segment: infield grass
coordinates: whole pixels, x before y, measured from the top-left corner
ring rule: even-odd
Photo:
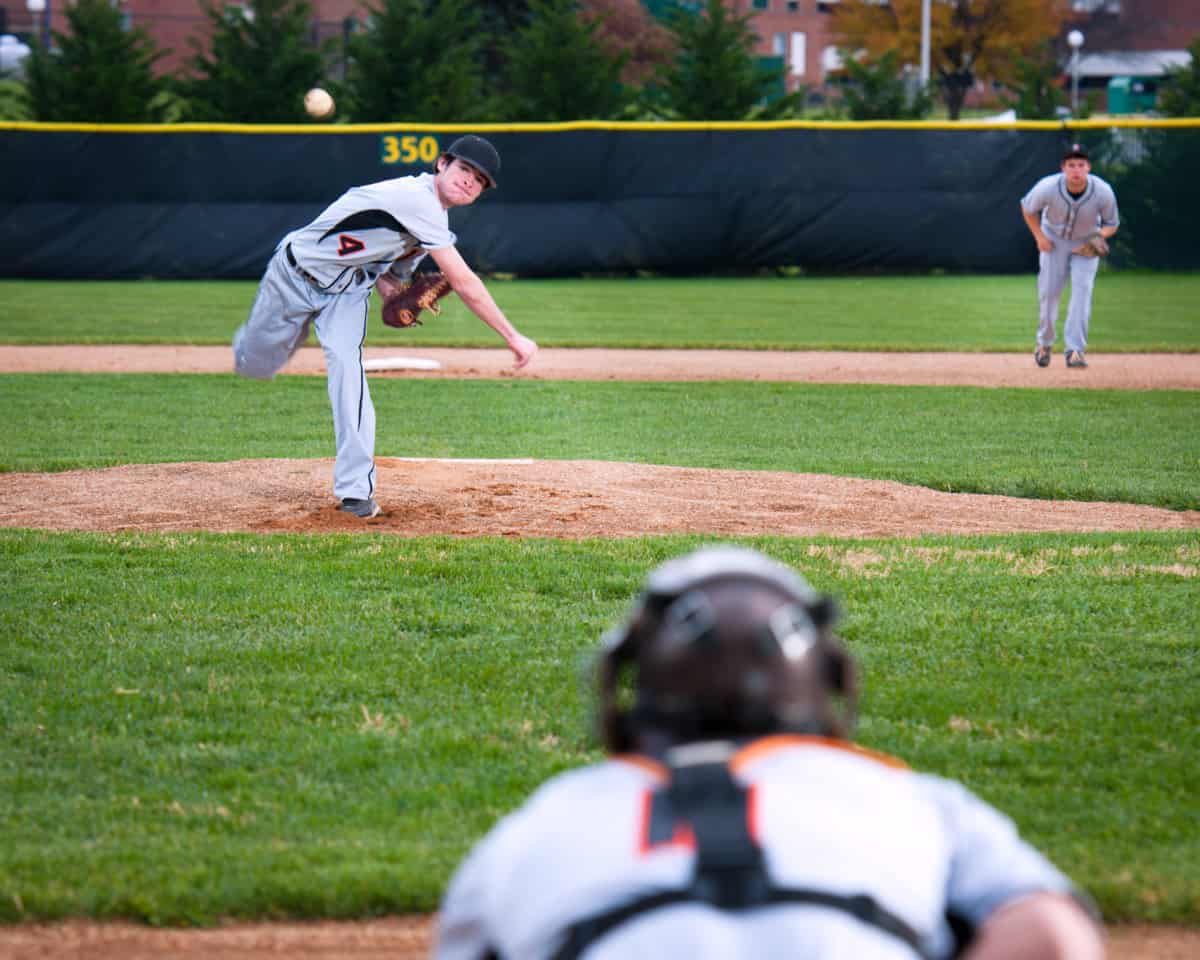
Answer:
[[[618,619],[650,566],[700,542],[698,538],[582,542],[218,535],[59,534],[2,530],[0,548],[0,921],[84,915],[204,924],[226,917],[349,917],[433,909],[452,868],[474,839],[549,774],[598,758],[590,742],[585,667],[603,629]],[[866,672],[861,739],[922,769],[958,778],[1011,814],[1027,836],[1100,899],[1108,918],[1200,922],[1197,730],[1200,543],[1193,534],[948,537],[899,542],[761,538],[743,541],[800,567],[817,587],[838,594],[848,611],[842,630]]]
[[[386,379],[374,381],[379,456],[514,457],[624,461],[685,466],[824,473],[901,481],[945,490],[1043,498],[1136,502],[1182,509],[1200,509],[1200,393],[1185,391],[1085,391],[742,383],[641,383]],[[325,381],[318,377],[284,377],[268,383],[236,379],[231,375],[43,375],[0,375],[0,402],[8,417],[0,471],[43,471],[137,463],[332,456],[332,432]]]
[[[1032,351],[1036,326],[1036,285],[1031,274],[986,276],[770,277],[595,279],[491,281],[489,290],[521,330],[546,347],[631,347],[973,351]],[[0,280],[0,343],[151,343],[226,344],[251,307],[257,284],[247,281],[139,281],[85,282]],[[1089,352],[1200,352],[1196,304],[1200,302],[1200,274],[1104,271],[1097,280]],[[383,326],[376,305],[367,339],[371,345],[454,346],[499,346],[498,338],[452,296],[439,317],[414,330],[399,331]]]

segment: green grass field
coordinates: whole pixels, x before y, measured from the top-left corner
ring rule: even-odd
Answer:
[[[648,566],[699,541],[681,538],[610,543],[408,540],[370,535],[318,537],[67,535],[2,531],[3,745],[0,750],[0,917],[131,916],[159,923],[202,923],[226,916],[343,916],[433,909],[442,883],[469,841],[543,777],[592,757],[582,676],[600,632],[620,615]],[[748,541],[803,569],[818,587],[836,592],[848,608],[845,637],[863,661],[866,688],[861,735],[870,746],[897,752],[917,767],[958,777],[1011,812],[1025,831],[1098,896],[1109,918],[1197,919],[1197,730],[1194,717],[1200,611],[1194,587],[1200,547],[1193,535],[1130,535],[926,539],[915,543],[763,539]]]
[[[493,295],[518,326],[544,346],[979,351],[1033,350],[1037,306],[1035,277],[1027,276],[787,277],[676,279],[511,280],[491,283]],[[252,282],[81,282],[0,280],[0,343],[165,343],[226,344],[249,310],[257,286]],[[1200,351],[1196,304],[1200,302],[1200,274],[1159,274],[1105,271],[1097,280],[1089,352]],[[452,297],[437,321],[409,331],[395,331],[373,317],[368,340],[375,345],[496,346],[498,338]]]
[[[546,776],[599,756],[589,738],[588,656],[654,564],[704,540],[700,536],[591,541],[314,536],[63,534],[0,528],[0,922],[71,916],[128,917],[163,924],[207,924],[224,918],[347,917],[430,910],[467,845]],[[1195,713],[1200,679],[1200,532],[852,540],[774,537],[744,540],[797,567],[846,605],[844,633],[866,674],[860,738],[923,769],[959,778],[1014,817],[1024,833],[1098,898],[1107,919],[1200,923],[1200,732]],[[991,390],[784,384],[555,383],[507,381],[389,381],[377,391],[381,455],[538,456],[835,473],[1018,496],[1118,500],[1200,510],[1200,394],[1179,391]],[[1026,350],[1031,278],[803,278],[496,283],[497,298],[544,344],[702,346],[744,337],[741,346]],[[139,462],[331,455],[327,403],[321,378],[284,378],[264,385],[219,375],[0,375],[6,421],[0,471],[39,471]],[[0,342],[227,342],[254,292],[247,284],[49,284],[0,281]],[[1099,281],[1096,349],[1197,351],[1197,276],[1112,275]],[[487,331],[448,309],[419,342],[497,344]],[[989,298],[1025,314],[993,324],[985,322]],[[1127,295],[1131,314],[1098,312]],[[393,336],[375,321],[370,343]],[[1137,314],[1134,302],[1166,304]]]

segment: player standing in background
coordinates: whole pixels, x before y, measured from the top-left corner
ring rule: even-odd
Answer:
[[[1089,901],[1047,859],[1022,839],[1009,819],[955,782],[911,771],[900,762],[850,742],[857,690],[855,663],[831,630],[837,609],[793,571],[752,550],[710,546],[669,562],[653,571],[626,622],[606,636],[599,663],[600,725],[609,760],[554,777],[489,833],[459,867],[442,902],[434,955],[442,960],[684,957],[690,960],[803,957],[812,960],[930,960],[959,956],[967,960],[1096,960],[1104,947]]]
[[[427,252],[468,308],[505,340],[519,370],[531,361],[539,347],[510,323],[476,274],[463,260],[448,222],[448,209],[473,203],[487,187],[495,187],[501,159],[490,141],[470,134],[456,140],[436,160],[435,171],[351,188],[309,224],[284,236],[267,267],[248,319],[232,338],[236,372],[243,376],[268,380],[278,373],[314,328],[324,351],[335,438],[334,495],[341,500],[340,509],[368,520],[382,512],[375,498],[375,415],[361,355],[369,317],[369,295],[376,286],[384,298],[409,278]]]
[[[1106,181],[1092,174],[1087,148],[1074,142],[1064,152],[1060,173],[1041,178],[1021,201],[1022,215],[1040,251],[1038,283],[1039,315],[1035,361],[1039,367],[1048,367],[1056,334],[1056,324],[1061,294],[1069,278],[1071,283],[1071,292],[1064,329],[1065,359],[1068,367],[1085,368],[1093,288],[1100,259],[1080,246],[1097,230],[1106,240],[1118,231],[1119,217],[1114,191]]]

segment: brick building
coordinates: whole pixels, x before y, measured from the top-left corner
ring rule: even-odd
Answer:
[[[831,18],[838,0],[731,0],[737,13],[750,16],[759,38],[758,54],[778,58],[783,61],[789,93],[804,85],[813,90],[824,87],[828,73],[840,65],[830,31]]]
[[[1200,0],[1072,0],[1073,18],[1059,40],[1065,69],[1069,69],[1069,52],[1065,39],[1069,29],[1079,29],[1085,37],[1078,64],[1080,91],[1106,93],[1108,81],[1115,75],[1160,76],[1165,67],[1188,63],[1186,46],[1200,34]],[[830,28],[838,0],[725,0],[736,13],[750,16],[759,38],[758,54],[776,58],[784,65],[789,92],[805,85],[820,98],[830,73],[839,63]],[[131,25],[145,28],[160,49],[171,51],[158,65],[163,72],[175,72],[192,54],[191,39],[203,39],[208,24],[196,0],[116,0]],[[64,27],[63,7],[70,0],[0,0],[0,34],[11,33],[30,43]],[[366,15],[366,0],[310,0],[314,10],[313,39],[345,38]]]
[[[193,54],[191,39],[201,39],[206,35],[208,22],[197,0],[115,0],[130,26],[144,28],[159,49],[170,51],[159,63],[158,69],[166,74],[176,72]],[[0,33],[13,33],[32,43],[38,36],[47,37],[51,31],[63,31],[67,25],[63,12],[68,0],[33,0],[32,6],[45,6],[40,13],[30,12],[30,0],[0,0]],[[347,20],[364,18],[366,5],[355,0],[309,0],[314,12],[313,33],[315,40],[342,36],[354,25]]]

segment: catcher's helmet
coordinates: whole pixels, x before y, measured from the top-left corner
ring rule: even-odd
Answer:
[[[475,167],[487,180],[490,187],[495,188],[501,164],[498,152],[488,140],[476,135],[466,135],[456,140],[443,152],[442,156],[460,159]]]
[[[857,692],[855,663],[831,631],[838,612],[834,600],[813,590],[796,572],[756,551],[732,546],[706,547],[665,563],[652,572],[625,622],[606,635],[598,666],[600,734],[608,751],[659,752],[677,744],[701,740],[752,737],[780,731],[849,737],[853,724]],[[625,673],[632,673],[632,695],[621,687]]]

